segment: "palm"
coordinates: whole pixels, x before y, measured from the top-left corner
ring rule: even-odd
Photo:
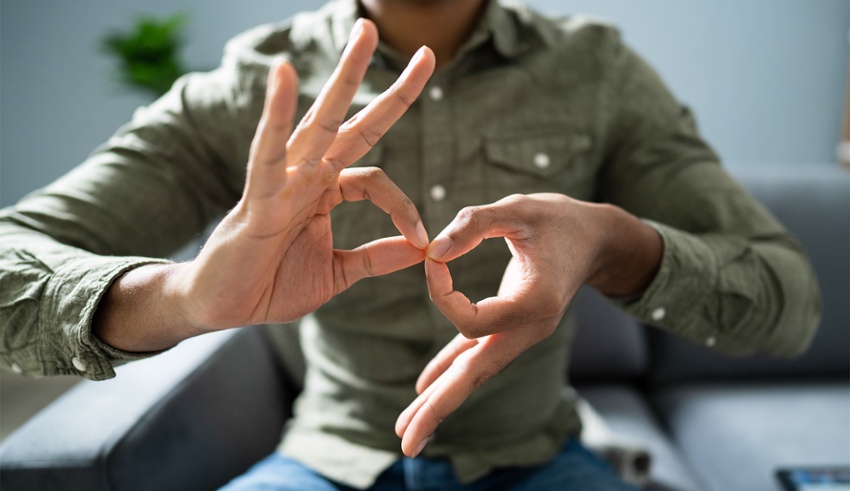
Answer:
[[[271,298],[290,299],[286,302],[277,302],[269,308],[271,319],[295,319],[303,316],[319,307],[329,300],[338,289],[334,273],[332,235],[329,215],[313,215],[301,232],[288,247],[287,253],[282,256],[271,286],[277,291],[277,295],[270,295]],[[259,323],[265,319],[257,319]]]
[[[292,66],[285,62],[271,69],[264,111],[252,145],[245,190],[242,199],[214,232],[192,265],[188,289],[193,318],[205,329],[218,329],[242,325],[292,321],[314,310],[363,277],[389,273],[422,261],[428,241],[416,208],[379,168],[345,169],[364,155],[403,113],[420,92],[434,68],[433,54],[424,47],[394,85],[344,124],[340,125],[377,45],[377,32],[372,22],[360,20],[334,74],[297,128],[290,134],[297,96],[296,77]],[[356,201],[368,199],[391,215],[403,237],[380,239],[350,251],[334,250],[329,211],[343,201]]]

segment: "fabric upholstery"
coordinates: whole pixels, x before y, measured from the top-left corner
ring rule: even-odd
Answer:
[[[694,464],[700,477],[715,491],[781,491],[774,474],[779,466],[813,466],[846,465],[850,460],[850,385],[846,380],[833,382],[779,383],[775,384],[755,383],[720,383],[702,386],[691,385],[662,392],[656,400],[674,441],[684,452],[685,458]]]
[[[0,486],[4,491],[61,490],[123,490],[160,489],[207,490],[220,485],[272,451],[279,439],[280,431],[289,411],[289,398],[272,356],[259,331],[249,329],[208,335],[188,341],[160,356],[121,367],[117,378],[103,382],[82,382],[6,439],[0,447]]]

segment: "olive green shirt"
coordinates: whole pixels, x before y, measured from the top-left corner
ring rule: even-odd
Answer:
[[[674,99],[652,69],[622,43],[616,29],[576,16],[549,20],[522,6],[504,8],[493,1],[455,59],[436,73],[412,108],[357,165],[380,166],[416,204],[432,237],[450,222],[462,207],[489,203],[513,193],[558,192],[579,199],[613,203],[654,224],[663,239],[664,251],[659,273],[641,297],[618,302],[643,322],[724,352],[793,355],[809,342],[819,317],[820,302],[812,270],[795,242],[718,164],[719,158],[698,135],[692,115]],[[249,31],[228,43],[220,69],[182,78],[166,96],[144,109],[76,170],[0,214],[0,313],[2,317],[2,367],[32,375],[80,374],[96,381],[112,377],[115,362],[151,355],[123,353],[104,344],[91,334],[92,315],[109,284],[128,269],[161,259],[193,238],[235,204],[241,193],[250,143],[260,115],[268,68],[280,55],[291,59],[300,76],[298,116],[303,115],[334,68],[359,10],[354,0],[339,0],[318,11]],[[429,301],[422,265],[389,275],[361,281],[301,323],[302,345],[307,364],[305,382],[280,450],[338,481],[364,488],[401,455],[393,421],[415,396],[414,383],[425,364],[458,332]],[[423,455],[450,457],[461,479],[471,481],[497,466],[539,464],[550,458],[581,426],[565,388],[565,369],[573,327],[568,314],[557,331],[486,383],[440,426]],[[451,264],[456,287],[475,300],[495,294],[510,254],[503,241],[492,240]],[[332,215],[336,247],[350,248],[382,236],[397,235],[389,218],[366,202],[340,205]],[[405,61],[381,44],[353,104],[352,114],[393,83]]]

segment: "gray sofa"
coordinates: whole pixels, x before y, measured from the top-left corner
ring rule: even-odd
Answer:
[[[583,291],[575,303],[579,326],[569,375],[575,388],[595,407],[612,430],[651,450],[651,490],[779,491],[773,471],[780,466],[850,464],[850,178],[848,173],[829,165],[759,168],[736,172],[737,177],[797,235],[813,261],[823,293],[825,309],[822,326],[809,351],[797,360],[732,359],[637,324],[592,291]],[[274,449],[298,388],[299,359],[296,351],[281,361],[260,328],[209,335],[186,342],[159,357],[120,367],[116,380],[80,383],[0,444],[0,489],[5,490],[203,490],[216,488]]]

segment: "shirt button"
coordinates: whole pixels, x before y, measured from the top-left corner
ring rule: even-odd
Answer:
[[[705,343],[707,347],[713,347],[716,343],[716,337],[712,336],[708,337],[710,338],[707,338]]]
[[[446,189],[441,185],[434,185],[430,191],[430,195],[433,200],[438,202],[444,200],[446,196]]]
[[[21,374],[23,371],[21,367],[16,363],[12,363],[11,365],[11,369],[14,373],[19,374]]]
[[[665,308],[661,307],[659,307],[652,311],[651,315],[651,319],[655,321],[661,321],[666,316],[666,312]]]
[[[535,166],[541,169],[545,169],[549,167],[551,163],[550,157],[545,153],[537,153],[534,157],[533,161]]]
[[[81,360],[77,357],[73,357],[71,361],[74,367],[78,370],[82,372],[85,372],[87,368],[86,364]]]
[[[434,101],[439,101],[443,99],[444,95],[443,89],[438,86],[434,86],[429,89],[429,97]]]

